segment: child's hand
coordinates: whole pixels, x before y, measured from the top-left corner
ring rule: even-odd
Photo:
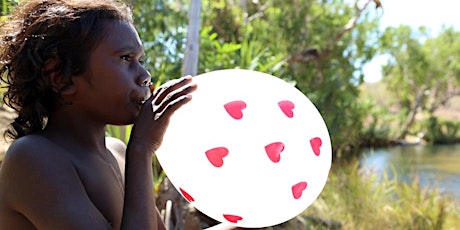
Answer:
[[[190,93],[196,90],[196,84],[192,83],[192,76],[187,76],[179,79],[169,81],[157,88],[152,95],[143,105],[139,115],[134,124],[131,136],[131,140],[136,141],[136,144],[146,144],[146,147],[153,149],[154,152],[159,148],[162,142],[165,131],[168,126],[171,115],[183,105],[190,101],[191,97]]]

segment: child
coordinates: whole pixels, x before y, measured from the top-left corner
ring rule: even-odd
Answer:
[[[0,74],[7,87],[3,101],[18,112],[18,116],[6,134],[14,140],[6,155],[0,171],[0,229],[165,229],[155,205],[152,180],[152,154],[160,145],[170,117],[173,112],[192,99],[190,94],[197,88],[190,76],[167,82],[150,95],[151,76],[142,64],[144,52],[139,36],[134,28],[130,7],[116,0],[31,0],[21,2],[12,15],[1,25]],[[120,140],[105,137],[106,124],[117,125],[134,124],[129,142],[126,147]]]

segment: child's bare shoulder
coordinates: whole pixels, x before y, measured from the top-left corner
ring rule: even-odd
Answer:
[[[44,137],[39,135],[26,135],[14,141],[9,148],[6,154],[5,159],[5,163],[15,160],[33,160],[35,164],[41,162],[45,163],[49,161],[58,161],[66,158],[61,157],[54,157],[56,156],[63,155],[62,153],[66,151],[55,143]]]
[[[91,171],[82,167],[83,163],[91,164],[90,169],[103,169],[98,162],[90,159],[100,159],[95,157],[82,157],[83,161],[78,161],[71,152],[45,137],[37,135],[27,135],[16,140],[10,147],[6,155],[0,171],[0,184],[5,185],[0,187],[0,215],[2,209],[8,211],[3,211],[6,217],[11,213],[21,213],[38,228],[49,229],[64,229],[64,226],[72,226],[76,229],[86,229],[95,225],[108,227],[108,223],[103,215],[109,216],[110,221],[118,221],[120,206],[109,204],[119,204],[119,200],[114,201],[105,199],[90,192],[95,190],[94,181],[105,182],[111,178],[102,173],[96,172],[94,178],[86,176]],[[118,191],[116,182],[107,182],[110,186],[103,185],[104,190],[100,194],[107,194],[111,191]],[[5,226],[15,226],[17,222],[9,221]],[[102,200],[96,206],[93,200]],[[54,221],[57,215],[61,217],[58,221]],[[119,197],[111,194],[107,197]],[[24,218],[20,222],[27,222]],[[5,225],[0,224],[0,228]]]
[[[58,171],[64,169],[73,169],[73,163],[66,151],[58,145],[44,137],[37,135],[27,135],[14,141],[6,153],[2,166],[1,174],[3,174],[1,179],[5,180],[6,178],[25,179],[30,175],[39,176],[47,176],[42,179],[52,179],[55,175],[59,175]]]
[[[79,177],[75,172],[74,165],[65,150],[46,138],[38,135],[27,135],[14,141],[6,153],[0,172],[0,184],[7,184],[13,186],[6,186],[0,189],[0,197],[7,198],[11,206],[17,208],[17,210],[40,210],[41,201],[47,200],[48,196],[57,194],[56,192]],[[38,200],[34,198],[37,194],[43,198]]]

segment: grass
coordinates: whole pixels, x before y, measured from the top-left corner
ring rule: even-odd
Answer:
[[[403,183],[387,177],[380,179],[372,173],[365,173],[360,170],[358,160],[348,164],[334,165],[325,188],[318,199],[301,215],[307,221],[308,227],[299,228],[297,224],[284,224],[283,229],[341,229],[346,230],[351,229],[355,230],[366,229],[393,229],[442,230],[459,229],[455,226],[460,226],[460,202],[455,203],[452,199],[441,196],[438,191],[420,187],[416,181],[410,184]],[[274,227],[272,229],[282,229]]]

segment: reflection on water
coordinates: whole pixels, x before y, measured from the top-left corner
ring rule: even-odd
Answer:
[[[366,149],[364,155],[361,160],[361,167],[365,170],[371,170],[377,173],[382,177],[385,171],[390,178],[397,176],[400,180],[410,182],[415,179],[418,179],[421,186],[436,187],[444,194],[460,200],[460,144],[454,145],[443,145],[425,146],[421,145],[409,146],[399,146],[386,148],[372,149]]]

